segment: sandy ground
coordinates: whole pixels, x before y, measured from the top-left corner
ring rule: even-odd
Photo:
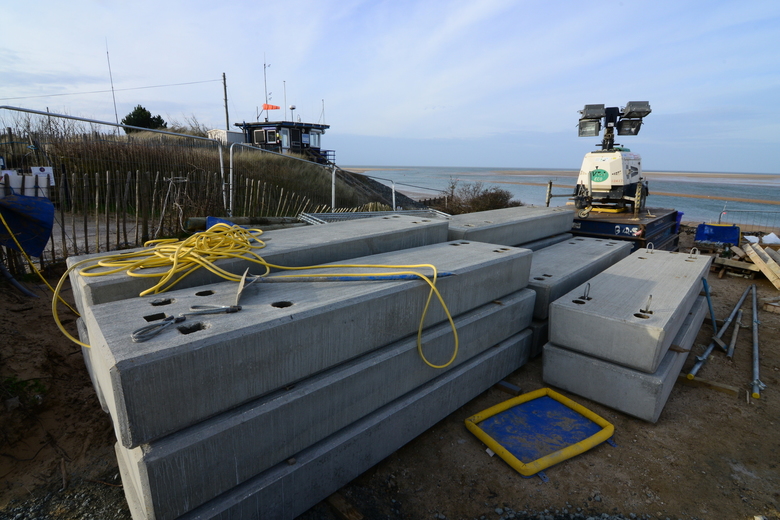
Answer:
[[[733,362],[717,351],[698,375],[706,380],[739,388],[738,395],[677,383],[657,424],[649,424],[574,395],[568,396],[614,423],[616,448],[605,444],[546,470],[549,481],[523,478],[501,460],[486,453],[485,446],[465,429],[464,419],[511,396],[494,388],[485,392],[340,490],[341,495],[365,518],[399,518],[499,519],[498,509],[537,511],[567,510],[573,512],[647,515],[652,518],[753,519],[755,514],[780,520],[780,388],[780,315],[760,311],[760,377],[767,386],[758,400],[748,397],[752,373],[752,342],[750,328],[741,329]],[[59,332],[51,317],[49,296],[39,287],[40,299],[25,298],[0,280],[0,378],[2,394],[0,405],[0,519],[51,518],[129,518],[112,447],[114,441],[110,418],[101,410],[85,369],[79,348]],[[753,280],[711,274],[709,278],[717,318],[724,320],[748,285],[756,283],[759,298],[779,296],[780,292],[761,276]],[[540,356],[506,378],[527,392],[543,386]],[[337,518],[324,502],[303,515],[308,520]],[[695,355],[702,352],[713,332],[707,318],[694,347]],[[75,335],[74,318],[63,312],[65,326]],[[751,323],[750,305],[745,305],[744,326]],[[683,248],[690,247],[693,235],[682,235]],[[694,363],[690,356],[685,371]]]

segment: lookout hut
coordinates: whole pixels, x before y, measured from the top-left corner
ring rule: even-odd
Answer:
[[[248,143],[266,150],[284,154],[297,154],[320,163],[335,162],[335,150],[323,150],[321,146],[321,138],[330,125],[289,121],[264,121],[262,122],[251,122],[235,123],[235,125],[243,130],[244,142]]]

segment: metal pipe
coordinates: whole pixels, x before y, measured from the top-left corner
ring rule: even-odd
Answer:
[[[702,278],[702,280],[709,309],[712,321],[713,331],[715,335],[718,331],[715,314],[713,308],[711,298],[710,289],[706,278]]]
[[[28,297],[38,298],[40,297],[19,283],[13,276],[5,267],[1,261],[0,263],[0,273],[2,273],[11,285]]]
[[[752,392],[752,396],[755,400],[760,398],[760,390],[764,389],[766,385],[760,381],[759,374],[759,357],[758,334],[758,328],[759,322],[757,312],[757,307],[756,286],[753,284],[753,299],[752,303],[753,317],[753,371]]]
[[[732,335],[727,354],[727,357],[730,361],[733,357],[734,352],[739,330],[742,326],[741,322],[743,313],[742,309],[740,309],[737,315],[737,318],[735,326],[732,332]]]
[[[698,372],[704,364],[711,353],[714,349],[716,342],[713,340],[702,355],[697,357],[697,361],[687,376],[688,380],[693,380]],[[737,313],[751,289],[749,286],[742,295],[726,321],[716,336],[719,339],[725,332]]]

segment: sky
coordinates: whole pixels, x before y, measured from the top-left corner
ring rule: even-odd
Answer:
[[[258,110],[265,101],[282,107],[268,117],[329,124],[322,146],[333,150],[339,165],[426,166],[578,169],[584,153],[598,148],[599,139],[577,137],[578,112],[586,103],[622,107],[629,101],[649,101],[652,109],[639,134],[616,140],[642,155],[644,170],[780,173],[780,3],[775,0],[619,0],[451,0],[300,0],[295,2],[190,0],[184,1],[44,0],[0,3],[0,104],[113,122],[140,105],[171,123],[194,119],[207,128],[226,128],[222,74],[226,77],[229,124],[258,120]]]

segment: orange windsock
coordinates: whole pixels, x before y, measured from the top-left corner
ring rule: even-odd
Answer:
[[[263,104],[263,110],[276,110],[280,109],[280,106],[273,105],[269,104]]]

